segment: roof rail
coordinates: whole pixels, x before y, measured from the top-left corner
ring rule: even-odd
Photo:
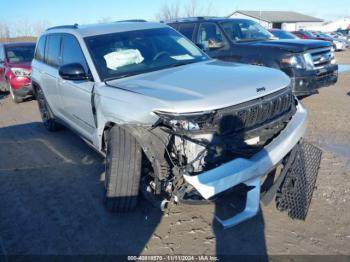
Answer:
[[[47,31],[57,29],[76,29],[78,28],[78,24],[76,23],[73,25],[67,25],[57,26],[51,27],[45,30]]]
[[[181,22],[190,22],[202,20],[211,19],[218,19],[222,17],[210,16],[197,16],[195,17],[179,18],[172,19],[163,21],[160,22],[164,23]]]
[[[147,22],[147,20],[141,19],[131,19],[127,20],[124,20],[116,21],[117,23],[122,22]]]

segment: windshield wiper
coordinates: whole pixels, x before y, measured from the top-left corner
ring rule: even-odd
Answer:
[[[192,60],[190,61],[185,61],[177,63],[170,65],[169,64],[169,68],[176,67],[177,67],[190,64],[195,63],[198,61]]]
[[[138,75],[136,74],[146,73],[144,72],[132,72],[134,73],[129,73],[123,74],[116,76],[106,78],[102,81],[106,82],[119,79],[125,78],[131,76]]]

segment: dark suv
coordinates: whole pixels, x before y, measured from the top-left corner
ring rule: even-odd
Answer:
[[[338,74],[338,67],[335,63],[334,54],[334,50],[331,43],[323,41],[307,40],[278,40],[269,32],[259,24],[253,21],[245,19],[234,19],[210,17],[196,17],[194,18],[179,19],[167,23],[197,44],[211,57],[227,61],[246,63],[265,66],[279,69],[284,72],[291,78],[294,92],[298,96],[304,96],[318,93],[318,88],[331,85],[337,82]]]

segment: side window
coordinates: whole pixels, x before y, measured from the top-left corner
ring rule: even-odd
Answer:
[[[178,30],[178,25],[176,24],[167,24],[176,30]]]
[[[75,37],[71,35],[63,35],[62,38],[62,45],[63,49],[62,56],[62,64],[77,63],[82,64],[85,69],[87,73],[87,64],[85,58],[85,57],[82,51],[79,43]]]
[[[201,23],[198,32],[198,43],[202,45],[205,49],[210,49],[221,48],[226,45],[227,42],[226,42],[222,32],[218,25],[214,23]]]
[[[54,67],[58,67],[60,65],[60,61],[61,43],[61,35],[57,34],[53,34],[55,35],[51,35],[47,36],[47,42],[46,59],[46,63]]]
[[[37,44],[37,45],[35,53],[35,59],[39,61],[44,61],[45,53],[46,36],[42,36],[39,40]]]
[[[179,27],[178,31],[188,38],[188,39],[193,40],[193,36],[195,28],[195,24],[181,24]]]

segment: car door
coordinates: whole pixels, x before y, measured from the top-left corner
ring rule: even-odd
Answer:
[[[57,87],[58,75],[58,68],[60,65],[61,40],[61,35],[56,33],[57,34],[50,34],[45,37],[42,37],[39,41],[40,45],[46,44],[45,47],[44,61],[37,60],[42,63],[39,70],[40,79],[40,83],[44,83],[41,87],[44,93],[49,105],[55,116],[60,117],[59,106],[59,99]]]
[[[249,43],[240,43],[233,39],[239,38],[237,39],[242,38],[243,32],[241,31],[246,31],[246,32],[250,29],[246,26],[244,21],[237,21],[235,22],[231,21],[227,21],[229,22],[224,22],[220,24],[221,27],[224,33],[228,39],[231,39],[231,47],[230,54],[231,52],[230,59],[227,61],[233,62],[237,62],[246,63],[246,61],[250,61],[255,59],[256,57],[257,59],[256,52],[251,49],[256,49],[253,47],[249,46]]]
[[[206,53],[211,57],[226,61],[230,61],[231,52],[230,49],[230,45],[228,41],[224,35],[220,27],[216,23],[212,22],[204,22],[199,25],[197,37],[197,45],[201,46]]]
[[[80,81],[65,80],[59,77],[58,82],[58,90],[60,98],[60,110],[69,125],[75,129],[88,140],[92,140],[93,134],[95,130],[95,125],[91,101],[91,96],[94,82],[90,80],[78,80]],[[85,58],[79,43],[75,36],[68,34],[62,34],[62,64],[78,63],[82,65],[88,74],[89,69]]]

